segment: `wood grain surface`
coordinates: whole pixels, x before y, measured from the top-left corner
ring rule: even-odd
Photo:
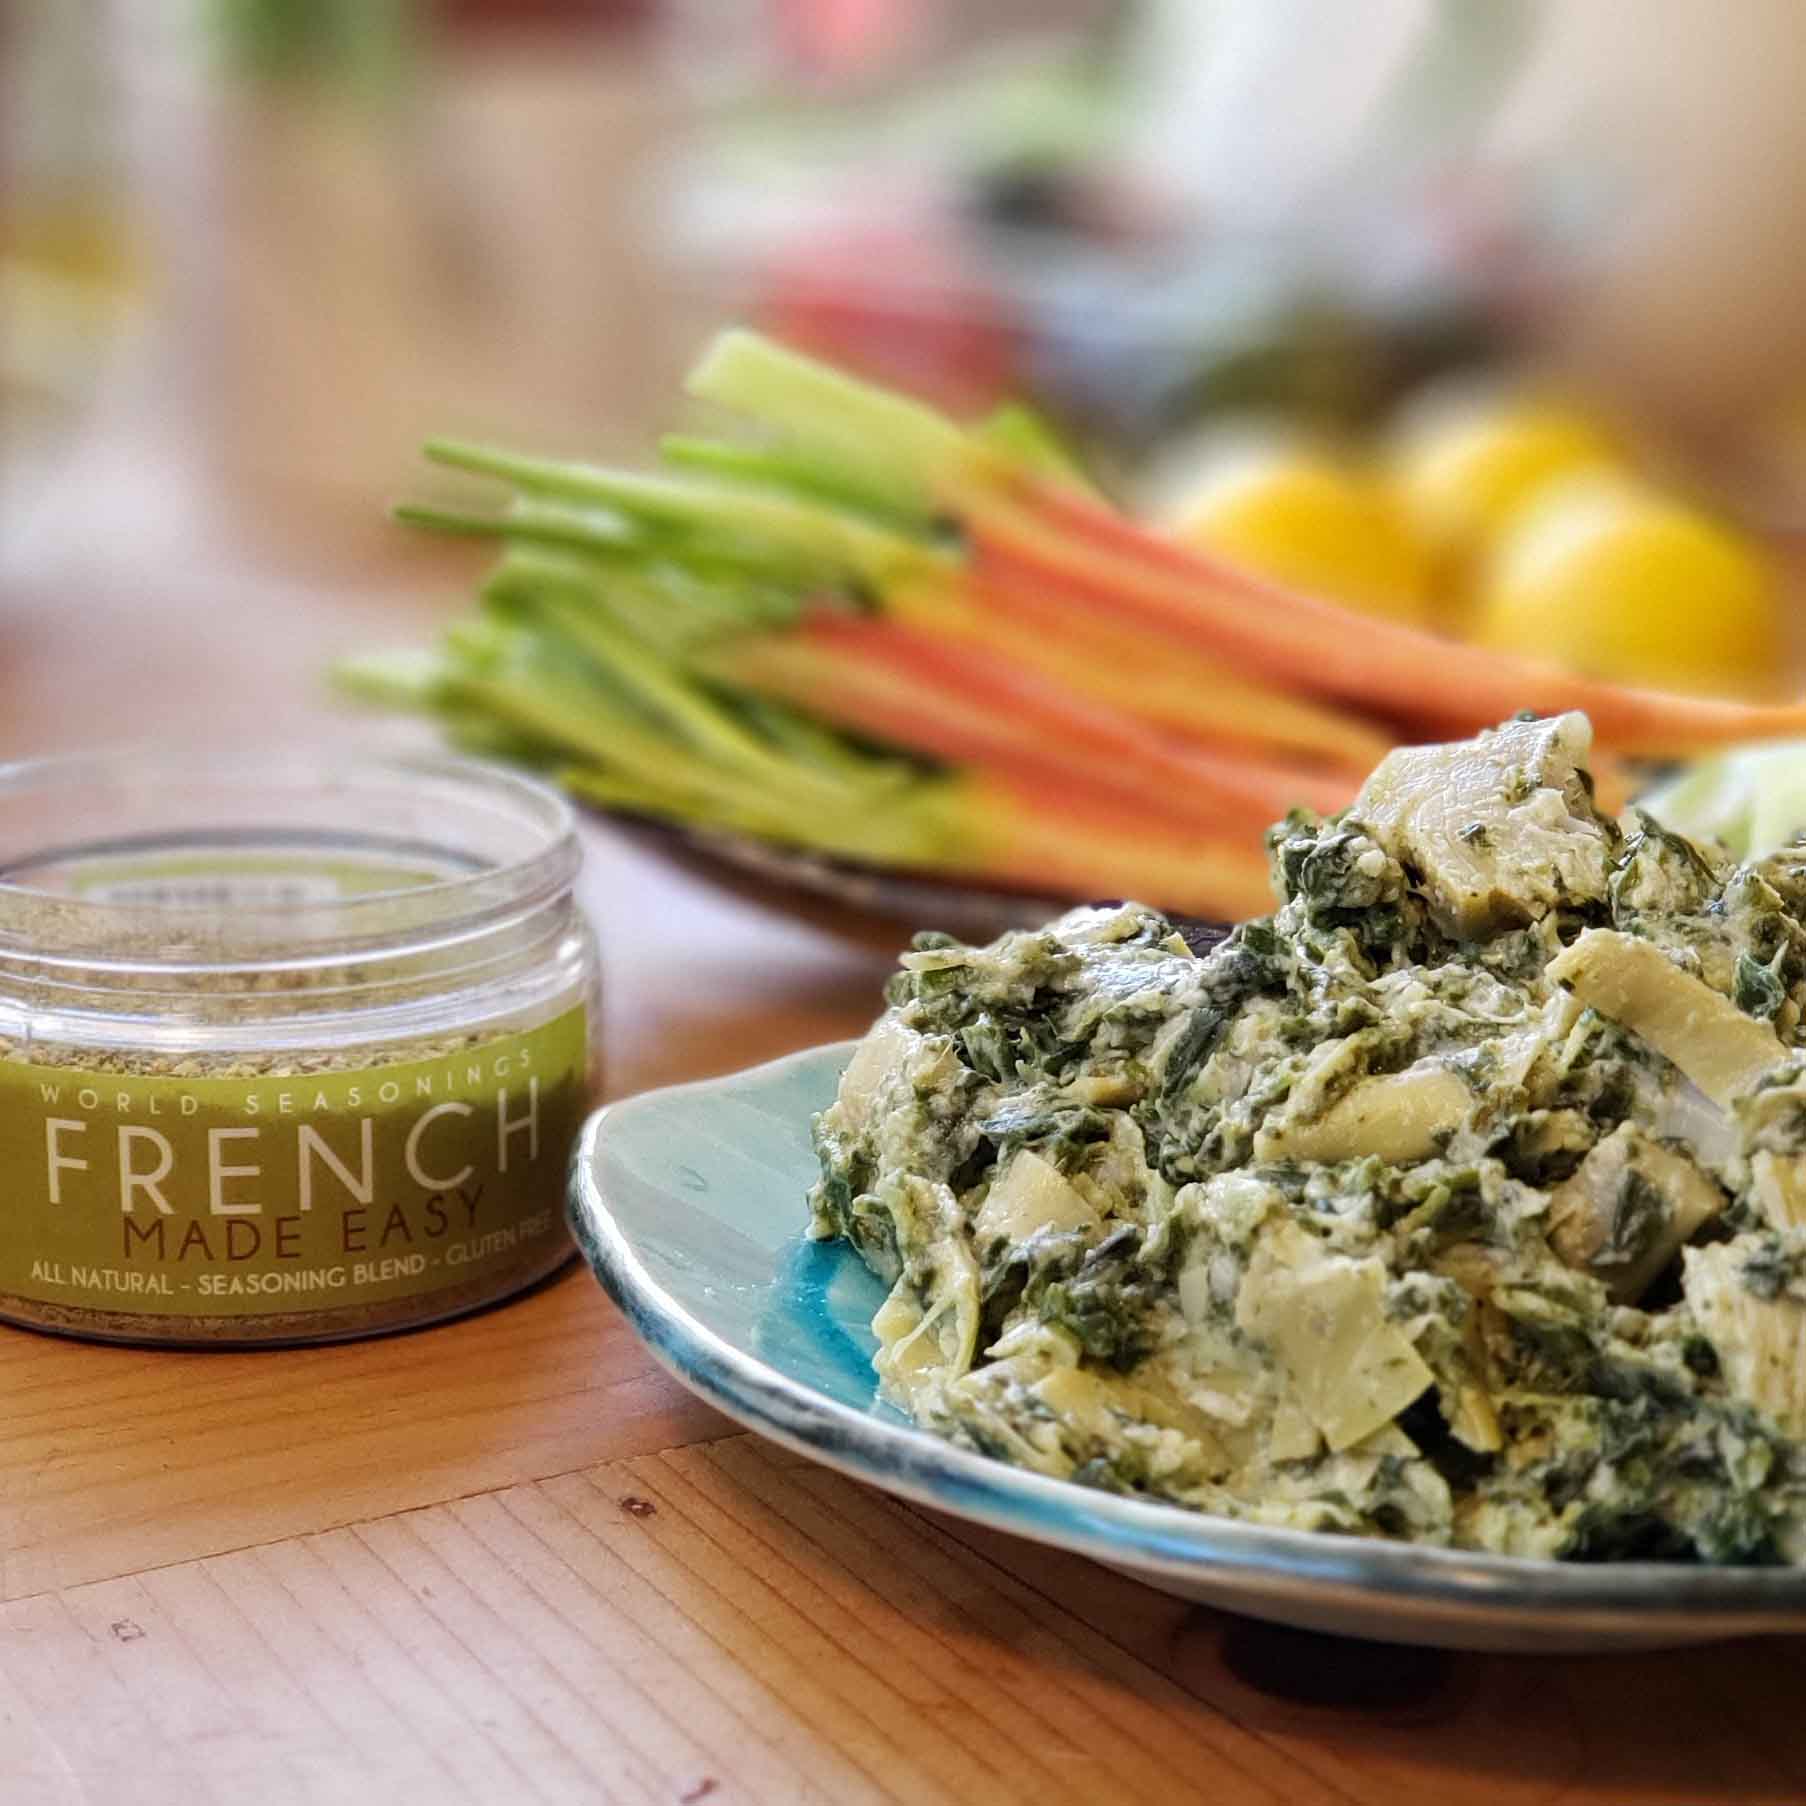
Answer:
[[[572,1270],[515,1304],[432,1331],[328,1349],[233,1355],[106,1349],[0,1328],[0,1806],[509,1802],[1329,1802],[1709,1802],[1806,1800],[1806,1741],[1795,1700],[1806,1640],[1607,1659],[1455,1656],[1345,1644],[1192,1608],[1078,1560],[930,1518],[737,1432],[659,1372],[584,1272]],[[415,590],[301,588],[239,575],[123,585],[63,579],[0,592],[0,757],[185,727],[342,736],[353,729],[319,707],[314,673],[338,646],[421,632],[429,610]],[[705,1075],[858,1029],[872,1013],[884,956],[707,890],[598,832],[584,892],[603,936],[612,1089]]]

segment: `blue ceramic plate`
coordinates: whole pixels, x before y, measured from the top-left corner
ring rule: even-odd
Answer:
[[[869,1361],[876,1344],[868,1327],[884,1289],[847,1248],[807,1241],[803,1195],[815,1173],[809,1119],[830,1102],[852,1042],[805,1052],[730,1078],[649,1093],[605,1108],[588,1123],[573,1171],[572,1222],[604,1286],[661,1362],[688,1388],[754,1430],[883,1490],[957,1516],[1092,1557],[1177,1595],[1288,1623],[1387,1640],[1479,1649],[1669,1645],[1806,1629],[1806,1570],[1712,1569],[1656,1564],[1572,1566],[1245,1525],[1030,1474],[944,1444],[878,1401]]]

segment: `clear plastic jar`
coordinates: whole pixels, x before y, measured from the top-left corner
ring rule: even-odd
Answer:
[[[102,1339],[210,1346],[331,1340],[409,1327],[483,1306],[545,1277],[571,1253],[563,1208],[568,1152],[595,1091],[598,982],[595,946],[572,893],[581,857],[569,808],[550,790],[506,772],[441,757],[224,759],[180,753],[79,756],[0,767],[0,1159],[9,1207],[0,1223],[0,1319]]]

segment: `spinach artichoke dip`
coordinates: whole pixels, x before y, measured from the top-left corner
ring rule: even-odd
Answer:
[[[874,1322],[884,1395],[955,1443],[1051,1476],[1248,1520],[1542,1557],[1806,1560],[1806,844],[1740,865],[1635,813],[1621,826],[1594,807],[1584,716],[1518,720],[1468,742],[1393,751],[1342,815],[1293,814],[1267,837],[1279,909],[1198,952],[1166,917],[1138,905],[1085,908],[980,948],[920,935],[814,1133],[823,1173],[810,1198],[815,1237],[844,1237],[893,1288]]]

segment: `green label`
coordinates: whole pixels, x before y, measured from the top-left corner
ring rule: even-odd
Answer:
[[[562,1236],[565,1164],[587,1103],[587,1022],[581,1007],[529,1032],[477,1042],[436,1059],[362,1069],[239,1078],[124,1075],[0,1060],[0,1292],[45,1303],[144,1315],[239,1317],[348,1309],[465,1286],[520,1268]]]

